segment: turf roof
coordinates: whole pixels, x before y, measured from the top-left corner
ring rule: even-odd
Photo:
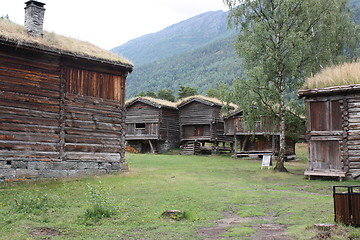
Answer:
[[[35,48],[44,49],[56,52],[60,54],[66,54],[73,55],[79,57],[89,58],[95,60],[108,62],[119,65],[123,65],[127,67],[132,68],[133,64],[128,60],[110,52],[106,50],[100,48],[88,42],[83,41],[72,38],[59,35],[52,32],[48,32],[44,31],[43,38],[33,37],[28,35],[25,31],[23,26],[14,23],[0,18],[0,40],[12,43],[14,43],[18,46],[29,46]]]
[[[125,105],[128,106],[129,106],[138,101],[139,101],[152,105],[156,107],[165,107],[177,109],[177,105],[176,103],[161,99],[158,99],[150,97],[145,96],[143,97],[136,97],[131,99],[127,101],[126,101]]]
[[[308,78],[303,88],[304,89],[308,89],[323,88],[348,85],[360,84],[360,62],[355,62],[351,63],[346,63],[341,65],[325,68],[320,72],[312,77]]]

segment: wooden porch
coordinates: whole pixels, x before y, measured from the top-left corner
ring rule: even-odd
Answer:
[[[309,180],[313,179],[313,177],[338,177],[340,182],[341,181],[346,177],[346,172],[340,171],[322,170],[316,170],[312,171],[306,170],[304,173],[304,175],[308,177]]]

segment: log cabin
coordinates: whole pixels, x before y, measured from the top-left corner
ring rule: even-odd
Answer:
[[[269,117],[261,116],[257,122],[256,120],[251,128],[247,126],[243,116],[243,112],[239,109],[224,117],[225,129],[224,131],[226,136],[233,137],[234,144],[233,155],[234,157],[251,156],[257,156],[270,155],[274,156],[278,154],[280,149],[279,140],[280,133],[279,130],[279,125],[272,122]],[[293,159],[296,157],[295,152],[295,141],[288,137],[286,137],[286,148],[285,155],[287,159]]]
[[[136,97],[126,102],[125,104],[127,112],[126,117],[126,132],[125,139],[128,145],[134,148],[141,153],[147,152],[156,153],[162,153],[174,148],[179,148],[179,126],[178,109],[176,103],[149,97]]]
[[[316,177],[333,177],[355,179],[360,179],[360,84],[350,84],[353,83],[360,83],[360,63],[346,64],[326,69],[313,77],[308,79],[308,86],[304,89],[298,91],[298,97],[305,99],[307,110],[307,132],[306,136],[308,144],[308,167],[304,174],[310,179]],[[335,82],[336,86],[333,86]]]
[[[127,164],[124,157],[124,115],[125,83],[127,75],[132,71],[133,67],[132,63],[109,52],[85,42],[42,31],[42,23],[45,9],[43,3],[35,1],[27,1],[25,9],[25,27],[0,19],[0,180],[11,179],[48,178],[68,177],[82,175],[107,173],[127,169]]]
[[[178,105],[179,110],[180,136],[182,152],[184,154],[197,154],[203,152],[209,152],[213,154],[217,154],[223,151],[231,151],[232,139],[224,134],[224,122],[221,109],[226,104],[215,98],[211,98],[198,95],[196,96],[192,96],[181,100]],[[233,104],[229,105],[230,110],[234,110],[237,106]]]
[[[307,131],[306,135],[309,153],[308,158],[308,167],[304,174],[310,179],[316,177],[333,177],[355,179],[360,179],[360,83],[360,62],[355,62],[324,69],[323,71],[312,77],[307,80],[307,86],[303,89],[298,91],[298,97],[305,99],[307,110]]]

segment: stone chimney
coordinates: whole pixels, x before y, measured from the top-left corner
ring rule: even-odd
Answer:
[[[44,6],[46,4],[36,1],[31,0],[24,3],[26,4],[25,11],[25,25],[24,23],[25,31],[30,35],[36,37],[42,37],[43,35],[43,25],[45,9]]]

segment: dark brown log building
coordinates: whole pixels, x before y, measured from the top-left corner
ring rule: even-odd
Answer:
[[[304,98],[306,103],[308,119],[307,132],[307,138],[309,150],[309,161],[308,168],[304,174],[310,177],[315,176],[340,177],[340,178],[347,177],[354,179],[360,179],[360,84],[340,86],[322,88],[303,90],[298,91],[299,97]]]
[[[183,99],[178,106],[179,110],[180,128],[180,138],[182,146],[182,154],[196,154],[202,152],[210,152],[215,154],[221,151],[231,151],[232,138],[224,135],[224,122],[221,110],[225,104],[217,99],[201,96],[194,96]],[[233,104],[229,106],[230,109],[234,109],[237,107]]]
[[[126,108],[127,112],[126,117],[126,135],[125,137],[127,144],[133,147],[142,153],[146,152],[159,153],[165,152],[173,148],[178,148],[180,143],[179,136],[179,126],[178,109],[175,103],[163,100],[151,98],[152,97],[137,97],[126,102]]]
[[[28,1],[25,8],[26,14],[25,28],[4,20],[0,21],[0,169],[0,179],[32,178],[37,177],[67,177],[79,175],[104,173],[126,169],[127,165],[124,159],[124,135],[123,131],[124,117],[125,81],[128,73],[132,71],[133,65],[128,61],[87,43],[49,33],[42,33],[42,18],[44,10],[44,4],[36,1]],[[28,19],[37,16],[41,19]]]
[[[247,126],[243,117],[242,111],[235,111],[224,118],[225,124],[225,136],[232,136],[234,140],[234,156],[238,157],[245,156],[251,156],[274,155],[278,154],[280,148],[279,141],[280,132],[279,131],[279,126],[271,121],[270,118],[264,116],[254,123],[254,125],[250,130]],[[286,150],[285,154],[288,159],[295,158],[295,141],[287,137],[286,140]]]

